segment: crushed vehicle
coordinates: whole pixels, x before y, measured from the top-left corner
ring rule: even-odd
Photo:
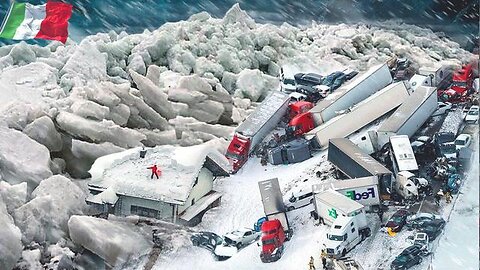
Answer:
[[[410,214],[407,210],[403,209],[399,209],[401,210],[396,211],[388,220],[385,225],[386,228],[390,228],[392,232],[400,232],[405,225],[407,220],[407,218]]]
[[[423,259],[423,253],[420,247],[415,245],[411,245],[413,246],[408,247],[401,252],[392,262],[391,265],[391,269],[394,270],[398,270],[409,269],[409,268],[419,264],[422,263]]]
[[[267,161],[271,164],[275,165],[284,164],[289,164],[301,162],[310,158],[312,155],[310,147],[310,142],[302,138],[298,138],[293,140],[275,147],[273,147],[267,150]]]
[[[431,221],[423,223],[421,227],[417,228],[418,232],[422,232],[427,234],[430,240],[431,241],[435,240],[441,233],[444,228],[446,224],[446,221],[442,219],[436,219]]]
[[[193,246],[204,248],[210,251],[214,255],[216,260],[225,260],[229,258],[238,252],[237,247],[224,245],[224,239],[215,233],[202,231],[194,234],[191,237],[191,239]]]
[[[260,235],[260,232],[247,228],[243,228],[231,232],[226,234],[223,237],[225,246],[226,245],[236,246],[239,250],[242,247],[252,243],[253,242],[259,239]]]
[[[420,228],[426,223],[435,220],[442,220],[441,216],[429,213],[418,213],[408,217],[407,220],[406,227],[410,230]]]
[[[428,252],[429,248],[429,238],[427,234],[425,233],[419,232],[415,234],[413,238],[413,244],[416,246],[420,247],[421,250]]]

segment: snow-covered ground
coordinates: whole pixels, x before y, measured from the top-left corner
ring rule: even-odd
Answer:
[[[257,23],[236,5],[222,18],[213,18],[206,12],[192,15],[189,20],[166,24],[154,31],[130,35],[126,33],[100,33],[87,37],[79,44],[70,41],[65,45],[53,41],[44,47],[22,43],[0,47],[0,180],[5,182],[0,184],[0,224],[7,229],[0,232],[5,241],[0,241],[0,268],[11,269],[16,263],[25,268],[35,268],[42,261],[54,260],[63,253],[72,258],[72,251],[88,244],[73,242],[67,225],[70,215],[84,215],[85,183],[77,178],[90,178],[88,171],[98,157],[139,146],[172,145],[191,146],[219,138],[230,139],[235,128],[271,90],[278,89],[280,67],[285,66],[294,71],[314,71],[323,75],[347,68],[363,71],[394,56],[409,58],[415,67],[467,62],[474,56],[455,43],[426,29],[393,22],[382,27],[363,24],[345,25],[328,25],[315,23],[300,28],[285,24],[278,26]],[[221,234],[244,226],[251,227],[258,218],[263,216],[257,181],[278,176],[284,193],[308,188],[321,181],[314,172],[328,175],[329,167],[323,152],[304,162],[287,166],[260,166],[258,159],[251,159],[238,174],[218,181],[215,188],[225,194],[220,207],[208,211],[198,229],[212,231]],[[280,261],[270,264],[262,264],[259,259],[259,247],[251,245],[240,251],[238,255],[224,262],[215,262],[207,251],[192,247],[186,242],[174,243],[179,252],[161,253],[155,269],[260,269],[274,267],[281,269],[296,269],[306,267],[310,256],[318,257],[326,227],[313,225],[308,208],[288,213],[295,233]],[[374,268],[393,259],[381,250],[394,240],[379,232],[360,245],[351,255]],[[109,227],[102,221],[77,218],[74,227],[80,232],[89,232],[88,228]],[[380,226],[376,216],[370,216],[373,227]],[[400,243],[407,234],[399,234],[396,240]],[[391,253],[396,253],[403,245],[398,245]],[[371,125],[352,137],[357,138]],[[99,243],[90,249],[103,249]]]

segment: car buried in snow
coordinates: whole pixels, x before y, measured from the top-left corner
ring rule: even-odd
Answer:
[[[240,249],[242,247],[252,243],[253,242],[259,239],[261,233],[251,229],[246,228],[242,228],[226,234],[223,236],[224,240],[224,245],[233,246],[234,246]]]
[[[421,263],[423,259],[422,260],[423,253],[422,249],[419,246],[413,245],[405,249],[392,261],[391,266],[391,270],[399,270],[408,269],[416,265]]]
[[[406,223],[407,218],[410,213],[406,210],[405,209],[401,209],[397,211],[389,218],[389,219],[385,225],[385,227],[389,228],[394,232],[400,232]]]

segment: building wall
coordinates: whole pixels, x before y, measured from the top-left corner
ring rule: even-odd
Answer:
[[[203,167],[200,171],[198,177],[198,181],[194,186],[192,189],[190,194],[185,204],[183,205],[179,205],[178,210],[178,214],[180,214],[184,211],[190,206],[192,205],[192,199],[196,202],[212,190],[213,186],[213,177],[214,179],[213,173],[209,170],[207,168]]]
[[[124,215],[135,215],[131,211],[133,206],[137,208],[140,207],[144,208],[158,211],[155,218],[169,221],[173,221],[173,205],[166,203],[158,201],[144,199],[126,196],[122,196],[120,195],[115,208],[115,214]]]

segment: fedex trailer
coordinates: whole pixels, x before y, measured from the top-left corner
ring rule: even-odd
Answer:
[[[364,212],[364,206],[361,204],[351,199],[336,191],[330,189],[325,191],[314,194],[314,201],[315,211],[323,223],[330,225],[334,222],[337,217],[342,216],[346,217],[355,215],[359,212]]]
[[[317,184],[312,186],[312,190],[314,194],[318,194],[327,190],[334,190],[347,197],[365,206],[373,209],[377,209],[381,203],[378,184],[378,178],[375,176],[367,176],[369,177],[364,177],[342,180],[335,181],[328,183]]]

